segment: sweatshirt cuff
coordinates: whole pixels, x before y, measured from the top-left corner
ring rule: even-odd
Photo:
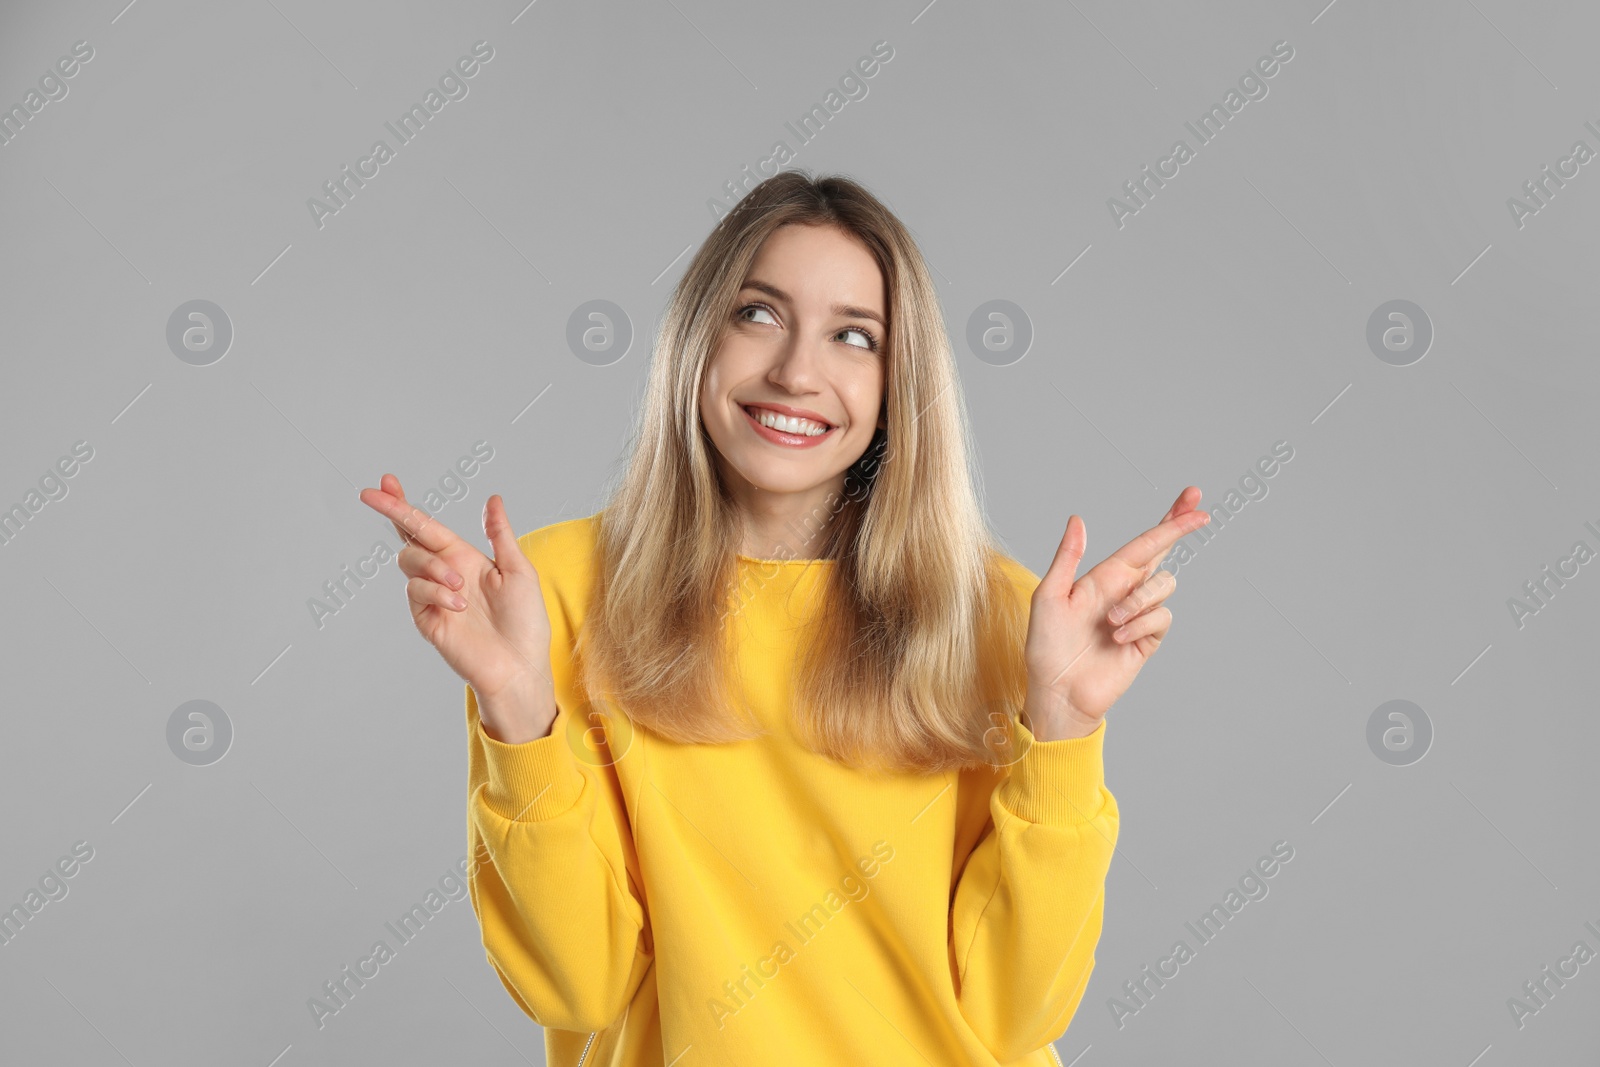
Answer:
[[[487,781],[483,788],[483,799],[489,809],[503,818],[515,822],[533,822],[548,819],[570,808],[584,789],[584,778],[568,745],[562,722],[545,737],[510,745],[488,735],[479,720],[476,729],[486,758]]]
[[[1037,741],[1021,721],[1014,724],[1029,746],[1000,787],[1000,800],[1009,811],[1029,822],[1061,825],[1087,823],[1102,813],[1104,780],[1103,743],[1106,726],[1103,719],[1092,733],[1084,737]]]

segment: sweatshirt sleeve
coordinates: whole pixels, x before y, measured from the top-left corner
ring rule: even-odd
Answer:
[[[652,961],[653,947],[628,819],[613,768],[580,762],[567,743],[568,709],[561,709],[547,737],[518,744],[500,742],[483,731],[471,685],[467,687],[467,722],[469,734],[469,887],[487,958],[517,1005],[542,1027],[583,1032],[607,1029],[622,1016]]]
[[[958,979],[958,1002],[964,1018],[1000,1062],[1012,1062],[1062,1036],[1086,991],[1102,926],[1105,882],[1120,824],[1116,801],[1105,786],[1102,754],[1105,722],[1087,737],[1039,742],[1019,723],[1029,748],[989,796],[991,824],[970,854],[953,893],[950,925],[952,968]]]

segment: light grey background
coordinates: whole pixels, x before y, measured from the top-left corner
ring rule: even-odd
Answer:
[[[0,954],[0,1061],[87,1064],[541,1063],[542,1040],[485,963],[469,902],[455,899],[321,1029],[306,1005],[466,853],[463,686],[413,630],[392,564],[318,628],[307,602],[393,532],[356,495],[392,470],[416,499],[482,439],[495,455],[438,518],[480,542],[483,500],[501,491],[518,532],[593,512],[630,429],[660,307],[715,218],[707,203],[784,139],[798,167],[861,179],[907,221],[934,266],[980,449],[988,511],[1019,559],[1042,574],[1071,512],[1086,516],[1090,564],[1159,518],[1186,483],[1213,509],[1282,440],[1294,455],[1182,570],[1164,651],[1110,714],[1107,773],[1124,817],[1095,974],[1058,1052],[1081,1067],[1178,1062],[1347,1065],[1592,1064],[1600,1050],[1600,962],[1590,962],[1519,1028],[1506,1003],[1600,924],[1594,677],[1600,564],[1587,564],[1519,627],[1507,602],[1581,541],[1600,550],[1600,488],[1594,461],[1597,163],[1589,163],[1519,228],[1506,202],[1581,140],[1600,151],[1593,7],[1541,2],[933,3],[357,3],[7,3],[0,15],[0,103],[9,108],[81,39],[95,55],[0,153],[1,508],[17,504],[80,439],[94,455],[0,552],[7,603],[0,906],[15,905],[77,840],[95,853]],[[321,229],[306,204],[481,39],[495,57]],[[1296,850],[1269,887],[1119,1028],[1108,1001],[1161,956],[1278,840]],[[1120,229],[1106,202],[1159,158],[1280,39],[1295,57]],[[1420,305],[1436,333],[1424,359],[1393,367],[1367,346],[1368,316],[1396,298]],[[1368,718],[1394,698],[1420,705],[1435,733],[1424,760],[1393,767],[1367,746]],[[223,760],[192,767],[168,749],[168,719],[188,700],[215,701],[235,731]],[[235,334],[221,361],[192,367],[167,346],[168,317],[196,298],[221,306]],[[605,367],[577,358],[565,339],[573,309],[603,298],[627,312],[633,347]],[[982,360],[964,341],[972,312],[998,298],[1022,308],[1035,336],[1021,360]],[[807,145],[787,129],[881,40],[894,55]]]

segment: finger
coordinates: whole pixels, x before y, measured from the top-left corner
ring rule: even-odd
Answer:
[[[505,511],[502,496],[494,493],[486,502],[483,514],[484,531],[494,550],[494,561],[497,568],[503,572],[520,571],[526,573],[534,573],[532,566],[516,541],[509,519]]]
[[[380,480],[380,488],[394,496],[403,503],[407,503],[401,483],[395,474],[386,473]],[[407,531],[396,521],[392,524],[403,544],[409,544],[411,539]]]
[[[463,542],[453,532],[424,512],[408,504],[383,489],[362,489],[359,495],[363,503],[389,518],[407,541],[415,541],[430,551],[437,553]]]
[[[1135,618],[1113,632],[1113,638],[1121,644],[1126,644],[1144,638],[1154,638],[1155,640],[1150,649],[1144,649],[1147,653],[1157,644],[1170,628],[1172,621],[1171,610],[1165,607],[1160,607]]]
[[[1069,518],[1064,534],[1050,565],[1040,582],[1038,589],[1049,595],[1069,594],[1074,584],[1074,577],[1086,548],[1086,527],[1080,516],[1073,514]]]
[[[1142,533],[1113,553],[1109,559],[1116,559],[1134,568],[1145,569],[1165,555],[1166,551],[1182,537],[1210,522],[1210,513],[1196,510],[1177,515]]]
[[[1140,615],[1163,602],[1176,587],[1176,576],[1165,570],[1158,570],[1154,576],[1146,580],[1107,613],[1107,618],[1113,624],[1119,624]]]
[[[425,607],[434,606],[455,612],[461,612],[467,609],[467,603],[462,595],[446,588],[438,583],[426,578],[416,577],[409,580],[405,588],[414,619],[418,616]]]
[[[454,570],[441,558],[416,544],[412,543],[405,546],[398,554],[397,558],[401,572],[409,578],[424,577],[447,586],[452,589],[459,590],[465,585],[462,576]]]
[[[1187,486],[1179,495],[1161,520],[1163,524],[1186,515],[1193,514],[1195,505],[1201,497],[1201,491],[1196,486]],[[1159,566],[1160,561],[1165,555],[1165,549],[1157,550],[1151,561],[1138,569],[1138,574],[1135,581],[1141,583],[1149,580],[1152,574]]]
[[[1193,513],[1202,493],[1197,486],[1187,486],[1181,492],[1170,509],[1163,517],[1162,522],[1166,522],[1180,516]],[[1164,557],[1164,551],[1157,554],[1157,559],[1141,568],[1140,581],[1149,580],[1153,571],[1159,567],[1159,560]]]
[[[1162,518],[1163,522],[1193,510],[1201,495],[1201,491],[1196,486],[1188,486],[1181,492],[1170,509]]]

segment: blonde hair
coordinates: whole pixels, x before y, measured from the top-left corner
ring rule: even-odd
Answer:
[[[702,426],[699,399],[703,376],[736,307],[739,290],[763,241],[782,225],[832,226],[864,243],[883,273],[889,302],[885,373],[885,424],[846,476],[846,492],[824,539],[823,555],[835,561],[817,588],[822,601],[810,622],[793,689],[796,732],[809,748],[842,762],[929,772],[1014,759],[1004,752],[1015,740],[998,715],[1014,722],[1024,700],[1026,612],[978,501],[970,435],[958,377],[931,275],[903,223],[864,187],[845,177],[787,171],[760,182],[715,226],[671,296],[661,320],[630,457],[600,516],[595,584],[576,652],[586,686],[638,725],[679,743],[727,743],[762,735],[731,687],[732,653],[726,639],[743,524],[717,470],[713,444]]]

